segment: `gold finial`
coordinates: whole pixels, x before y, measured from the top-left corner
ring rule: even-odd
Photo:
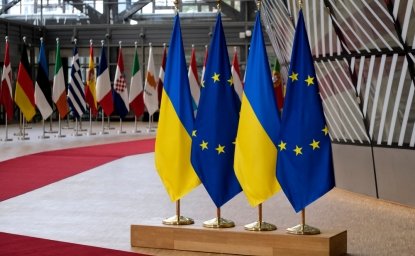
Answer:
[[[104,45],[104,40],[101,40],[101,44],[103,48]]]
[[[119,47],[121,48],[122,41],[119,41]]]
[[[43,44],[43,37],[40,37],[41,44]]]
[[[221,12],[221,0],[217,0],[216,3],[217,1],[217,7],[218,13]]]
[[[262,0],[257,0],[257,10],[260,11],[262,2],[260,1]]]
[[[302,9],[303,5],[303,1],[302,0],[298,0],[298,8]]]
[[[196,46],[194,44],[191,45],[192,49]]]
[[[94,45],[93,44],[93,40],[91,38],[90,40],[89,43],[90,41],[90,46]]]
[[[134,43],[136,49],[138,45],[138,42],[136,41]]]
[[[56,40],[57,44],[59,44],[59,37],[57,37]]]
[[[8,41],[8,36],[5,36],[5,40],[7,44]]]
[[[168,44],[164,43],[163,44],[163,48],[166,48],[166,45]]]
[[[26,43],[27,37],[25,36],[23,36],[23,39],[25,45]]]
[[[237,48],[238,47],[234,46],[234,52],[237,52]]]
[[[178,8],[179,3],[178,0],[173,0],[175,11],[176,15],[179,11],[179,6]]]
[[[77,38],[74,38],[74,44],[77,45]]]
[[[205,45],[205,49],[207,50],[208,46],[209,45]]]

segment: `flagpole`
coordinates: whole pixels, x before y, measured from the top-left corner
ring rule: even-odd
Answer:
[[[26,136],[25,127],[25,120],[26,122],[24,115],[22,118],[22,123],[23,131],[21,140],[30,140],[30,137],[26,137],[25,134]]]
[[[38,137],[42,139],[47,139],[51,137],[47,136],[46,136],[45,132],[46,134],[45,127],[45,121],[46,120],[42,119],[42,131],[43,129],[42,134],[43,135]]]
[[[107,134],[109,133],[105,131],[104,122],[105,122],[105,118],[103,109],[101,109],[102,113],[102,131],[99,133],[102,135]]]
[[[63,135],[61,132],[62,129],[61,124],[61,116],[59,112],[58,121],[58,136],[56,137],[61,138],[66,137],[66,135]]]
[[[277,229],[278,228],[274,225],[263,221],[263,217],[262,204],[261,202],[258,206],[258,221],[248,224],[244,226],[244,229],[250,231],[272,231]]]
[[[92,115],[91,108],[89,108],[89,133],[88,131],[87,135],[95,135],[97,134],[92,131]]]
[[[48,123],[50,124],[49,127],[49,131],[46,131],[46,133],[58,133],[58,131],[53,131],[52,125],[53,121],[52,118],[52,114],[49,119],[50,122]]]
[[[135,114],[134,116],[134,121],[135,119],[134,124],[134,128],[133,133],[141,133],[141,130],[136,129],[138,128],[137,116]]]
[[[8,121],[7,110],[5,113],[5,137],[4,141],[10,141],[14,140],[12,138],[8,138]]]
[[[162,222],[162,224],[167,225],[189,225],[194,224],[194,220],[191,218],[185,217],[180,215],[180,200],[179,198],[176,202],[176,215],[173,216],[165,219]]]

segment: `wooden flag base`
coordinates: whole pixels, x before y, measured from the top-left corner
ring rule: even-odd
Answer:
[[[268,255],[266,256],[281,255],[342,255],[347,253],[347,231],[334,231],[322,230],[321,234],[312,236],[300,236],[287,234],[285,230],[279,230],[263,232],[253,232],[245,231],[242,225],[231,229],[210,229],[204,228],[199,224],[188,226],[169,226],[151,223],[153,224],[143,224],[131,225],[131,245],[134,247],[140,247],[189,251],[230,254],[251,255]]]

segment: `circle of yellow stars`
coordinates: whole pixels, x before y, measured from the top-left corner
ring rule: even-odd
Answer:
[[[314,150],[312,151],[317,150],[320,148],[320,141],[313,139],[312,138],[312,142],[308,145]],[[293,150],[296,156],[302,155],[303,153],[303,147],[298,146],[300,145],[295,145],[295,147]],[[277,145],[280,152],[287,150],[287,143],[281,140],[279,144]],[[326,124],[325,127],[321,130],[324,134],[324,136],[327,136],[329,131],[329,130]]]

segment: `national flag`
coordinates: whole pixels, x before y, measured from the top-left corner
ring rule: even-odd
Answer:
[[[236,49],[235,49],[233,58],[233,62],[231,70],[233,81],[233,85],[237,94],[239,97],[240,100],[242,97],[243,89],[243,85],[241,79],[239,66],[238,57]]]
[[[129,110],[128,93],[126,81],[124,71],[124,64],[123,60],[122,49],[120,45],[119,49],[117,65],[114,81],[114,103],[116,111],[120,117],[121,118],[123,118],[128,114]]]
[[[280,127],[280,120],[278,110],[277,110],[267,55],[261,24],[260,12],[258,11],[256,15],[256,20],[250,46],[250,52],[248,58],[245,84],[242,99],[238,130],[236,139],[234,167],[236,175],[251,206],[256,206],[269,198],[281,189],[276,179],[275,172],[277,157],[277,144],[278,134]]]
[[[31,68],[28,59],[26,45],[27,44],[23,43],[21,59],[19,64],[19,68],[17,78],[15,94],[15,102],[23,114],[26,120],[29,121],[33,118],[36,113],[35,105],[34,90],[33,82],[31,76]]]
[[[79,59],[77,45],[73,49],[73,56],[71,69],[70,80],[68,88],[68,102],[70,107],[73,114],[76,118],[80,118],[86,111],[86,105],[84,91],[84,86],[81,73]]]
[[[64,74],[60,52],[60,44],[58,39],[57,38],[55,69],[53,84],[52,96],[53,100],[55,103],[60,116],[60,118],[64,118],[67,114],[69,111],[69,107],[68,107],[65,82]]]
[[[322,103],[319,93],[317,80],[302,11],[300,10],[293,44],[287,89],[282,117],[281,127],[278,145],[277,178],[283,190],[296,212],[302,210],[308,205],[329,191],[334,187],[334,177],[331,146],[328,129],[323,112]]]
[[[234,142],[236,137],[240,107],[240,101],[233,87],[231,70],[225,37],[221,20],[221,14],[218,14],[209,52],[209,55],[206,66],[204,87],[201,90],[201,94],[194,128],[192,134],[192,150],[191,159],[193,166],[199,177],[216,206],[219,208],[242,190],[235,175],[233,166],[234,160]]]
[[[200,85],[198,76],[196,58],[194,46],[192,46],[192,50],[188,74],[189,81],[191,94],[192,95],[193,109],[195,116],[196,114],[200,96]]]
[[[96,85],[96,96],[97,101],[100,105],[104,111],[105,115],[110,116],[114,110],[113,101],[113,95],[111,85],[107,63],[106,54],[105,56],[106,47],[102,46],[100,59],[97,73],[98,75]]]
[[[5,112],[7,115],[7,120],[11,120],[13,119],[14,111],[12,91],[12,71],[10,62],[9,51],[9,43],[7,39],[6,37],[6,39],[4,62],[2,73],[0,92],[1,94],[0,101],[4,108]]]
[[[164,81],[165,71],[166,61],[167,55],[167,51],[166,46],[164,43],[162,62],[161,67],[160,67],[158,80],[157,87],[158,100],[158,104],[162,104],[161,103],[162,94]]]
[[[144,103],[150,116],[154,114],[158,109],[158,101],[157,84],[155,78],[155,73],[154,60],[152,48],[151,44],[150,43],[149,55],[146,75],[143,99],[144,97]]]
[[[278,61],[278,59],[276,59],[274,65],[272,75],[273,84],[274,88],[274,93],[276,97],[277,101],[278,109],[281,113],[283,107],[284,99],[283,86],[282,77],[280,73],[280,65]]]
[[[96,116],[98,113],[97,99],[96,92],[96,76],[94,58],[94,53],[93,46],[92,42],[90,43],[89,60],[88,69],[86,73],[87,77],[85,89],[85,96],[86,102],[88,105],[90,109],[91,113],[92,116]]]
[[[138,117],[142,115],[144,111],[143,93],[142,72],[139,62],[137,50],[137,47],[136,47],[133,61],[131,81],[130,83],[129,102],[129,103],[131,109],[134,113],[136,117]]]
[[[200,181],[196,174],[190,161],[191,145],[194,121],[190,90],[187,74],[186,62],[183,47],[181,32],[179,14],[175,15],[174,26],[169,46],[169,51],[166,66],[165,82],[162,99],[155,148],[155,162],[158,173],[172,201],[180,199],[194,188],[200,184]]]
[[[203,87],[204,87],[204,79],[206,78],[204,78],[206,67],[207,60],[208,56],[208,47],[209,46],[205,45],[205,55],[203,65],[201,76],[200,86]],[[199,99],[200,101],[200,98]]]
[[[50,86],[49,80],[48,69],[49,69],[46,58],[43,40],[42,38],[40,48],[38,62],[38,69],[36,81],[35,86],[35,101],[36,105],[40,112],[44,121],[53,113],[52,105],[53,107],[51,84]]]

